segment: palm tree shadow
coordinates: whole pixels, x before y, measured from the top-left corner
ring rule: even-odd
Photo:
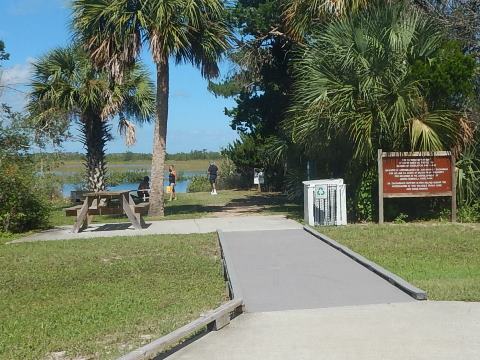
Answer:
[[[231,200],[225,205],[203,205],[199,204],[177,205],[173,205],[166,207],[165,212],[167,216],[178,215],[186,215],[195,213],[218,214],[242,214],[246,215],[251,214],[269,214],[274,213],[287,215],[288,218],[299,219],[303,218],[303,209],[302,205],[291,202],[286,196],[278,193],[272,193],[264,194],[260,193],[258,194],[235,198]]]

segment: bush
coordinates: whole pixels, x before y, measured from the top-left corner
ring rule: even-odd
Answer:
[[[2,174],[0,178],[0,232],[20,232],[47,226],[51,209],[48,200],[43,194],[42,189],[39,188],[34,173],[25,163],[21,164],[10,164],[3,161],[0,170]]]
[[[225,189],[248,189],[252,187],[252,181],[251,177],[247,177],[239,173],[236,166],[233,161],[229,159],[226,155],[223,155],[219,166],[220,168],[219,170],[221,175],[218,180],[218,188]]]
[[[458,212],[457,217],[459,222],[466,223],[472,223],[479,222],[480,220],[480,202],[476,202],[472,204],[465,204],[458,209]]]
[[[23,119],[20,114],[12,112],[5,104],[0,111],[0,228],[0,232],[19,232],[47,226],[51,208],[44,190],[48,190],[41,176],[36,174],[34,158],[29,152],[32,140],[30,128],[22,127]]]
[[[187,189],[187,192],[193,193],[194,192],[210,192],[211,190],[211,186],[208,178],[204,176],[193,176],[191,179]]]
[[[375,207],[375,200],[376,196],[375,191],[377,174],[375,169],[370,169],[372,170],[367,170],[363,173],[356,191],[353,201],[353,205],[355,210],[355,214],[356,220],[360,221],[364,221],[368,222],[373,221],[374,217]]]

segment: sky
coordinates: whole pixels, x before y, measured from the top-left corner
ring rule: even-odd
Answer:
[[[10,55],[10,59],[2,63],[1,83],[19,90],[4,89],[0,95],[0,102],[8,103],[17,110],[21,110],[25,103],[25,94],[31,73],[31,63],[43,54],[56,47],[68,45],[71,39],[71,34],[69,29],[70,13],[68,0],[0,0],[0,39],[5,42],[6,50]],[[170,76],[170,99],[167,144],[167,152],[172,153],[206,149],[210,151],[218,151],[237,138],[236,132],[229,127],[229,117],[224,115],[224,107],[231,108],[235,102],[231,99],[217,98],[207,90],[207,81],[201,78],[199,71],[190,65],[172,65]],[[117,127],[113,126],[114,140],[107,145],[107,152],[122,152],[127,151],[152,153],[153,125],[145,125],[137,128],[137,143],[128,149],[116,131]],[[64,151],[83,152],[82,145],[74,139],[64,144]],[[150,70],[153,80],[155,75],[154,66],[149,55],[145,50],[142,59]],[[223,76],[229,69],[228,64],[224,62],[221,66]],[[73,127],[72,132],[75,137],[77,132]]]

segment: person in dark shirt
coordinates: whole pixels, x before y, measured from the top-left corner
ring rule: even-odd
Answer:
[[[216,166],[214,161],[212,161],[211,160],[210,165],[207,171],[208,172],[208,176],[211,186],[211,195],[217,195],[216,187],[216,183],[218,172],[218,167]]]
[[[173,200],[177,200],[175,188],[176,184],[176,171],[174,165],[170,165],[169,168],[169,182],[171,189],[170,195],[170,199],[169,199],[171,202],[173,197]]]
[[[149,184],[149,177],[147,176],[145,176],[143,180],[139,184],[137,193],[138,197],[144,201],[148,200],[149,196],[150,185]]]

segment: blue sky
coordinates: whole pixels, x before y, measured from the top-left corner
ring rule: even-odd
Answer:
[[[2,84],[11,84],[20,91],[29,91],[23,84],[28,83],[31,68],[30,63],[36,58],[55,47],[67,45],[71,37],[69,30],[70,12],[67,0],[0,0],[0,37],[5,43],[11,59],[3,64]],[[189,65],[171,66],[170,83],[170,94],[169,123],[167,142],[167,151],[171,153],[198,149],[217,150],[225,146],[238,136],[229,126],[229,120],[224,114],[224,108],[232,106],[234,102],[230,99],[216,98],[207,91],[207,81],[201,78],[199,71]],[[116,132],[114,140],[108,144],[108,152],[134,151],[150,153],[152,148],[153,125],[145,125],[137,130],[137,144],[129,148],[124,145],[123,141]],[[0,102],[6,102],[19,109],[24,105],[24,95],[20,92],[8,90],[1,93]],[[64,145],[65,151],[83,151],[81,144],[77,141],[70,141]],[[143,58],[154,79],[154,67],[147,52]],[[222,64],[222,71],[228,71],[228,64]]]

